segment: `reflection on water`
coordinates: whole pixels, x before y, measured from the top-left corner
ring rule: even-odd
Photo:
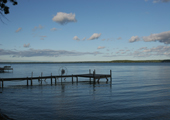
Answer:
[[[101,73],[108,74],[110,69],[112,70],[112,77],[113,79],[111,84],[104,79],[103,79],[98,83],[94,84],[90,83],[89,79],[80,78],[78,83],[74,82],[72,85],[71,78],[67,79],[61,83],[59,78],[56,85],[50,85],[50,80],[43,81],[42,87],[38,81],[34,81],[32,86],[26,86],[26,81],[10,82],[5,82],[5,86],[0,95],[1,102],[0,103],[0,109],[6,114],[10,117],[19,120],[35,120],[39,119],[44,120],[53,119],[51,120],[70,119],[78,120],[81,119],[170,119],[170,80],[169,82],[170,74],[170,64],[168,63],[163,64],[155,63],[143,63],[135,64],[131,63],[125,64],[105,64],[67,64],[68,74],[75,74],[88,73],[88,69],[96,69],[96,73]],[[1,77],[23,77],[31,75],[32,70],[35,76],[40,76],[43,69],[43,75],[49,75],[55,72],[60,65],[58,64],[36,64],[32,65],[22,64],[12,66],[14,69],[13,73],[5,74],[7,73],[1,74],[0,73]]]

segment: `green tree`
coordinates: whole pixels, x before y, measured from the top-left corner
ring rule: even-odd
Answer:
[[[1,16],[5,17],[4,14],[9,14],[9,8],[6,4],[7,2],[11,2],[13,5],[17,5],[17,1],[15,0],[0,0],[0,16],[1,14],[0,18],[2,22]]]

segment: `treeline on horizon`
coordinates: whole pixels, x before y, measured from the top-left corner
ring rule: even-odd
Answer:
[[[82,61],[68,62],[0,62],[2,64],[8,64],[19,63],[17,64],[24,63],[159,63],[170,62],[170,60],[114,60],[110,61]]]

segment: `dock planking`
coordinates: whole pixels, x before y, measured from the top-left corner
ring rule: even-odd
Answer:
[[[94,84],[95,83],[97,78],[98,80],[97,79],[98,83],[101,78],[106,78],[107,82],[109,77],[111,82],[112,80],[112,72],[110,69],[110,74],[96,74],[94,69],[93,73],[92,75],[91,70],[89,70],[89,74],[84,74],[68,75],[52,75],[52,72],[50,76],[42,76],[42,75],[38,77],[32,77],[34,76],[29,77],[15,78],[0,78],[1,83],[2,81],[2,86],[0,86],[1,87],[3,88],[4,84],[4,81],[14,81],[27,80],[27,85],[28,87],[28,82],[30,79],[31,83],[31,87],[33,84],[33,82],[31,81],[35,80],[50,79],[51,79],[51,83],[52,85],[52,81],[53,77],[55,79],[55,83],[56,83],[56,79],[61,78],[61,82],[62,80],[62,78],[66,78],[70,77],[72,78],[72,82],[73,82],[73,78],[76,77],[76,82],[78,82],[78,77],[90,78],[90,82],[92,77],[93,79]],[[42,85],[42,80],[41,83]]]

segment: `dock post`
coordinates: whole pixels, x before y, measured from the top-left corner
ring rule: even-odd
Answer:
[[[33,85],[32,82],[32,77],[31,80],[31,87]]]
[[[78,84],[78,76],[76,76],[76,81]]]
[[[41,78],[43,74],[41,71]],[[42,77],[41,80],[42,82]]]
[[[52,72],[51,74],[51,86],[52,84]]]
[[[89,69],[89,74],[91,74],[91,69]],[[91,77],[89,78],[90,80],[91,83]]]
[[[55,78],[55,86],[56,84],[56,76]]]
[[[41,86],[42,84],[42,77],[43,73],[41,71]]]
[[[38,82],[40,82],[40,77],[39,75]]]
[[[28,76],[27,78],[27,87],[28,85]]]
[[[32,87],[32,82],[33,72],[31,74],[31,85]]]
[[[112,70],[110,70],[110,83],[112,83]]]
[[[95,85],[95,69],[93,72],[93,77],[94,83]]]
[[[72,75],[72,84],[73,82],[73,73]]]
[[[4,83],[3,78],[2,80],[2,89],[4,85]]]

